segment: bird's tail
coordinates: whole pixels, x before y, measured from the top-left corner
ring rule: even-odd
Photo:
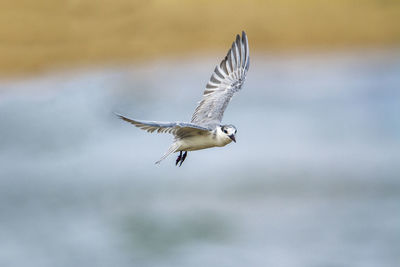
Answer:
[[[156,164],[160,164],[160,162],[170,155],[172,153],[176,152],[179,147],[179,144],[175,143],[173,143],[168,149],[162,157],[156,162],[154,163]]]

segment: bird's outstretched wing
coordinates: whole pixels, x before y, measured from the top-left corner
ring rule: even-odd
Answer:
[[[241,38],[238,34],[226,56],[219,65],[217,65],[209,81],[203,94],[203,97],[196,108],[191,121],[194,124],[209,128],[214,128],[220,124],[225,110],[235,92],[240,90],[244,82],[249,66],[249,48],[247,36],[243,30]]]
[[[139,128],[151,133],[155,132],[160,133],[168,133],[172,134],[177,138],[183,138],[195,135],[207,135],[211,133],[210,129],[190,123],[174,122],[164,122],[148,121],[136,120],[128,118],[122,115],[115,113],[121,119],[134,125]]]

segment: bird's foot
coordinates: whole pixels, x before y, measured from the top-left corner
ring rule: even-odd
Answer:
[[[180,151],[180,153],[176,160],[176,167],[181,160],[182,158],[182,151]]]
[[[187,151],[185,151],[181,159],[180,166],[179,164],[179,168],[185,160],[187,156]]]

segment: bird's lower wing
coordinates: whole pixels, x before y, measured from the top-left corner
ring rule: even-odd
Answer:
[[[164,122],[150,121],[146,121],[131,119],[119,114],[116,114],[119,118],[141,129],[151,133],[155,132],[160,133],[169,133],[173,135],[178,138],[182,138],[187,137],[193,135],[202,135],[210,133],[210,129],[196,125],[191,123],[173,122]]]

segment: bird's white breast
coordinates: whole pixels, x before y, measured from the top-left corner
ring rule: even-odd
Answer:
[[[199,150],[217,146],[220,147],[224,146],[230,143],[232,140],[223,136],[210,134],[211,135],[205,135],[193,136],[182,139],[178,141],[180,145],[179,150],[186,151],[188,151]]]

